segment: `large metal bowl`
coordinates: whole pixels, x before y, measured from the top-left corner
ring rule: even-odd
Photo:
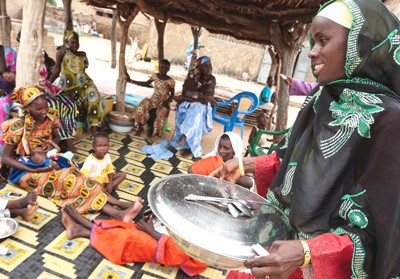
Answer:
[[[19,226],[18,222],[14,219],[5,217],[6,218],[0,218],[0,239],[8,237],[12,235],[17,231]]]
[[[243,262],[257,255],[250,247],[258,243],[262,246],[269,246],[276,240],[295,239],[295,234],[291,228],[287,217],[277,208],[269,203],[262,197],[238,185],[207,176],[179,174],[169,176],[161,179],[151,187],[148,193],[148,199],[150,207],[159,220],[165,225],[176,244],[190,255],[204,263],[218,268],[231,269],[244,269]],[[215,197],[228,197],[227,189],[238,198],[252,202],[254,217],[240,216],[236,218],[229,213],[216,206],[202,202],[185,201],[185,197],[192,194]]]

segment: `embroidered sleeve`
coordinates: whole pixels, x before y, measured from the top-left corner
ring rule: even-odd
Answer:
[[[280,163],[278,158],[276,152],[268,155],[253,157],[255,169],[255,176],[256,186],[258,194],[262,196],[262,197],[266,197],[266,194],[280,166]]]
[[[311,251],[311,261],[315,279],[316,278],[350,278],[352,273],[351,266],[353,251],[353,243],[348,235],[337,235],[329,233],[326,233],[311,239],[307,240]]]

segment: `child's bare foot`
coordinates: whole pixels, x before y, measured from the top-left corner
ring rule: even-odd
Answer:
[[[22,214],[21,216],[25,221],[29,222],[31,221],[34,214],[37,210],[39,207],[39,205],[37,203],[33,205],[30,204],[24,209]]]
[[[36,191],[35,191],[28,193],[25,197],[15,200],[9,201],[8,204],[8,208],[11,209],[21,209],[25,208],[29,205],[36,205],[37,203],[37,199],[38,195]]]
[[[130,207],[122,211],[121,212],[121,220],[125,222],[130,222],[137,216],[141,209],[142,209],[144,200],[140,198],[137,198],[134,204]]]
[[[67,236],[69,240],[79,237],[85,237],[87,234],[88,229],[87,229],[75,222],[71,216],[66,212],[64,208],[62,208],[62,222],[66,230]]]
[[[186,141],[186,137],[183,133],[179,139],[178,144],[179,147],[183,147],[184,145],[185,139]]]

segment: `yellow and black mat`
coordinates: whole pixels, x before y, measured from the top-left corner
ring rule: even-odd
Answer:
[[[53,203],[39,196],[40,209],[35,213],[32,222],[25,222],[21,218],[17,218],[19,225],[18,231],[13,235],[5,239],[0,239],[0,244],[9,248],[8,253],[0,256],[0,279],[7,278],[39,278],[43,279],[68,278],[99,278],[110,279],[143,278],[147,279],[158,278],[190,278],[178,268],[151,263],[133,263],[122,266],[113,264],[91,247],[88,239],[80,238],[68,241],[61,219],[61,210]],[[178,152],[171,158],[163,160],[153,160],[140,150],[146,144],[143,138],[136,137],[123,134],[110,133],[110,155],[117,170],[124,170],[127,174],[127,179],[121,183],[118,190],[114,194],[118,199],[133,201],[138,196],[146,199],[149,186],[162,177],[172,174],[185,173],[192,162],[191,158],[181,157]],[[92,147],[89,135],[75,142],[78,149],[74,160],[79,163],[83,163]],[[214,279],[225,278],[227,271],[209,267],[208,269],[196,278],[210,278]],[[3,182],[0,188],[0,198],[6,198],[7,192],[16,192],[25,194],[25,192],[12,185]],[[92,219],[98,216],[85,216]]]

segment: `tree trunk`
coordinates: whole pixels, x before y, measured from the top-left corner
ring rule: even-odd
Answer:
[[[160,20],[156,19],[154,20],[157,31],[158,37],[157,45],[158,53],[158,61],[160,61],[164,59],[164,34],[167,21],[165,18],[163,21],[158,21]]]
[[[302,22],[298,22],[296,26],[291,26],[291,31],[289,32],[284,26],[280,26],[277,24],[270,24],[270,30],[272,43],[279,56],[281,65],[281,71],[276,73],[276,82],[281,81],[279,76],[281,73],[287,76],[292,76],[293,68],[295,62],[296,56],[300,50],[302,44],[307,36],[310,24],[303,24]],[[275,130],[279,131],[285,129],[287,126],[289,102],[289,90],[288,86],[285,82],[281,82],[277,85],[281,85],[276,90],[278,98],[277,102],[278,106],[276,124]]]
[[[112,24],[110,33],[111,45],[111,68],[114,69],[116,68],[116,31],[117,15],[117,11],[114,10],[113,13]]]
[[[6,0],[0,0],[0,18],[1,18],[0,23],[1,33],[2,31],[1,37],[2,39],[1,43],[2,45],[7,47],[11,47],[11,36],[10,38],[11,30],[11,22],[10,18],[7,14],[6,5]]]
[[[279,78],[278,74],[277,81],[277,88],[278,96],[277,103],[278,107],[277,114],[276,125],[275,130],[279,131],[285,129],[287,126],[288,116],[288,112],[290,100],[289,91],[289,86]],[[296,56],[299,50],[296,49],[290,48],[284,50],[280,56],[280,61],[281,71],[277,74],[283,73],[285,76],[292,72]]]
[[[124,76],[126,70],[125,57],[126,44],[128,40],[129,27],[131,23],[138,13],[139,9],[135,6],[130,6],[126,4],[117,4],[117,17],[119,25],[120,26],[122,35],[120,43],[119,64],[118,62],[119,67],[118,69],[119,74],[118,78],[116,82],[116,107],[118,111],[125,111],[125,105],[124,101],[126,86],[126,82]]]
[[[64,18],[65,30],[71,30],[72,32],[73,28],[72,11],[71,6],[72,0],[62,0],[64,8]]]
[[[46,0],[38,0],[34,1],[30,0],[25,0],[23,8],[23,16],[21,36],[21,42],[18,55],[17,64],[16,87],[32,84],[38,83],[39,70],[43,39],[43,30],[45,10]]]
[[[199,48],[198,42],[200,34],[201,34],[201,27],[192,27],[191,29],[193,37],[193,52],[191,59],[190,66],[189,64],[189,69],[192,69],[193,65],[194,67],[195,62],[198,57],[194,53],[197,53],[197,51]]]

